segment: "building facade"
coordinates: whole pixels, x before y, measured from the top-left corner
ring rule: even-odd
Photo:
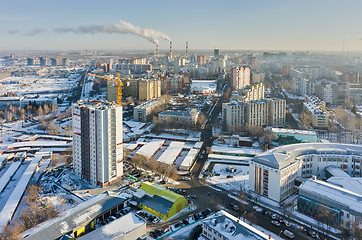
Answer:
[[[287,145],[270,150],[254,157],[250,162],[249,178],[250,190],[278,202],[282,201],[294,193],[296,189],[294,181],[296,177],[308,178],[315,176],[322,179],[326,177],[326,173],[325,168],[329,166],[336,166],[342,169],[351,176],[358,177],[362,177],[362,172],[361,168],[362,162],[362,145],[345,144],[323,143],[301,143],[295,144]]]
[[[159,120],[163,122],[169,123],[180,124],[186,126],[194,126],[196,125],[199,113],[196,109],[192,109],[191,111],[164,111],[159,113],[158,116]]]
[[[152,115],[156,113],[155,110],[157,107],[165,103],[165,100],[162,98],[156,98],[148,101],[134,108],[134,116],[133,114],[134,121],[142,122],[146,122],[151,120]]]
[[[157,79],[146,79],[142,80],[138,80],[139,82],[139,100],[149,100],[155,98],[159,98],[161,95],[161,81]]]
[[[300,185],[297,206],[297,211],[321,221],[325,220],[321,214],[326,214],[328,218],[328,224],[334,227],[341,226],[346,229],[352,229],[352,223],[356,223],[360,226],[362,223],[362,196],[358,194],[333,184],[311,178],[307,180]]]
[[[250,85],[250,81],[251,77],[250,67],[246,66],[239,66],[231,69],[231,88],[232,90],[236,90],[240,88],[246,87],[246,86]]]
[[[286,108],[286,101],[281,99],[261,99],[263,100],[251,101],[243,101],[239,102],[223,103],[222,108],[222,116],[223,122],[225,129],[231,132],[235,132],[243,130],[248,125],[259,126],[264,127],[268,126],[277,127],[281,127],[285,126]]]
[[[359,72],[343,72],[342,76],[342,80],[345,82],[354,83],[358,84],[359,82]]]
[[[312,102],[303,102],[303,111],[309,115],[311,119],[311,125],[315,128],[324,129],[328,129],[329,117],[329,115],[319,107]]]
[[[104,186],[118,180],[123,174],[123,144],[122,140],[123,136],[122,125],[122,107],[113,103],[97,101],[91,101],[87,102],[79,101],[73,105],[73,164],[74,172],[79,176],[94,185]]]

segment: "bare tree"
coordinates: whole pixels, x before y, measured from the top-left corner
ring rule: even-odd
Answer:
[[[307,129],[308,129],[311,124],[311,118],[310,114],[308,114],[304,112],[300,114],[299,117],[300,120],[303,125],[304,128]]]

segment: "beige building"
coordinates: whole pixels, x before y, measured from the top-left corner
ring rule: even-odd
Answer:
[[[281,127],[285,126],[286,108],[286,101],[279,99],[262,99],[255,101],[243,101],[239,102],[223,103],[222,107],[222,111],[223,123],[226,129],[230,132],[235,132],[243,130],[247,125],[251,125],[264,127],[268,126],[277,127]]]
[[[326,103],[317,97],[312,95],[305,95],[304,100],[305,98],[305,102],[310,102],[312,103],[324,111],[326,111]]]
[[[304,112],[310,115],[311,119],[311,123],[313,127],[318,128],[326,129],[328,128],[328,124],[329,118],[328,114],[319,107],[312,102],[303,102],[303,108]]]
[[[161,96],[161,81],[156,79],[150,80],[151,79],[147,79],[145,80],[139,80],[139,100],[149,100],[155,98],[157,98]]]
[[[196,124],[198,117],[199,114],[197,110],[195,109],[190,110],[192,111],[164,111],[158,114],[159,120],[163,122],[172,123],[188,126],[193,126]]]
[[[134,108],[134,120],[140,122],[146,122],[151,120],[152,115],[156,113],[156,111],[157,107],[165,103],[165,100],[162,98],[156,98],[148,101]]]
[[[232,94],[231,98],[232,100],[245,101],[254,101],[259,100],[264,98],[264,86],[262,83],[258,83],[258,84],[251,85],[238,89],[237,89],[235,94]]]
[[[246,87],[246,86],[250,85],[250,80],[251,76],[250,67],[246,66],[239,66],[231,69],[231,88],[232,90],[236,90],[240,88]]]

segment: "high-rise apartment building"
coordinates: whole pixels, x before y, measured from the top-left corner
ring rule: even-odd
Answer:
[[[157,79],[146,79],[144,80],[139,80],[139,100],[149,100],[155,98],[157,98],[161,96],[161,81]]]
[[[286,108],[286,101],[281,99],[262,99],[255,101],[243,101],[239,102],[223,103],[222,108],[222,113],[223,123],[227,131],[232,132],[236,132],[244,130],[246,126],[259,126],[264,127],[268,126],[277,127],[281,127],[285,126]]]
[[[113,103],[101,101],[89,101],[87,102],[79,101],[73,105],[73,164],[74,172],[79,176],[94,185],[104,186],[118,180],[123,175],[123,150],[122,111],[122,107]]]
[[[231,69],[231,88],[232,90],[236,90],[243,87],[250,85],[250,75],[251,77],[250,67],[246,66],[239,66]]]

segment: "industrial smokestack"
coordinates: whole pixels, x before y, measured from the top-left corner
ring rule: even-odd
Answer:
[[[159,53],[158,43],[157,45],[156,43],[156,57],[158,57]]]
[[[186,57],[188,57],[188,41],[186,41]]]
[[[94,34],[99,33],[106,33],[111,34],[116,33],[121,34],[125,34],[129,33],[135,35],[145,38],[154,44],[158,44],[158,39],[161,38],[171,42],[171,38],[165,34],[159,31],[149,28],[143,29],[130,23],[121,20],[120,23],[116,24],[94,25],[80,26],[76,28],[56,28],[54,32],[61,33],[75,33],[79,34],[86,33]]]
[[[170,59],[172,59],[172,41],[170,41]]]

